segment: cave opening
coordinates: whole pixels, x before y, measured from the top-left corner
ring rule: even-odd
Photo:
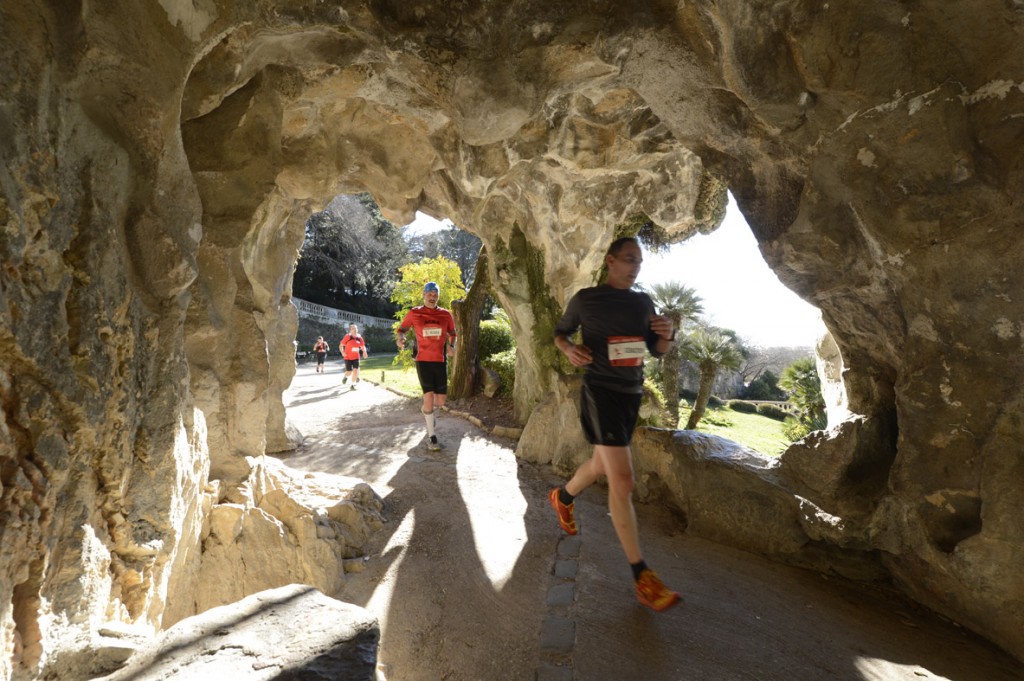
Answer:
[[[402,280],[409,278],[444,279],[456,282],[459,291],[468,290],[475,279],[482,243],[478,237],[445,218],[439,220],[418,211],[413,222],[400,226],[386,219],[370,192],[337,195],[321,210],[312,212],[305,224],[304,239],[296,260],[292,277],[292,299],[300,313],[295,345],[301,359],[310,352],[312,340],[323,334],[336,334],[350,323],[358,323],[374,340],[374,348],[396,354],[392,328],[403,306],[418,302],[401,291]],[[498,305],[489,297],[482,319],[491,319]]]
[[[735,353],[726,355],[715,370],[709,410],[695,428],[726,438],[772,457],[781,454],[791,442],[812,430],[825,427],[824,400],[815,364],[816,346],[826,331],[818,309],[788,289],[768,266],[749,227],[730,192],[724,219],[714,231],[695,235],[682,242],[660,249],[645,247],[645,260],[637,286],[654,294],[655,302],[667,306],[680,286],[692,299],[693,316],[681,320],[683,346],[677,381],[680,416],[676,429],[687,428],[703,373],[699,352],[708,357],[706,348],[688,354],[686,340],[699,334],[718,334]],[[818,411],[806,414],[790,399],[795,392],[813,399],[808,408]],[[664,362],[650,363],[648,374],[664,386]]]
[[[295,373],[292,273],[307,217],[340,193],[370,191],[400,225],[421,208],[468,223],[501,255],[494,273],[524,346],[518,369],[533,388],[517,395],[516,410],[530,416],[552,391],[549,320],[589,275],[618,220],[643,212],[678,240],[707,222],[701,175],[714,172],[735,191],[768,262],[796,292],[819,305],[834,336],[831,381],[847,395],[849,417],[789,448],[779,464],[739,470],[717,456],[690,456],[688,433],[661,433],[672,492],[688,510],[689,532],[786,561],[800,556],[827,570],[822,548],[843,559],[874,556],[900,590],[1021,656],[1021,615],[1005,602],[1019,585],[1019,440],[1021,431],[1019,213],[1019,84],[1012,31],[1012,7],[986,26],[985,13],[918,6],[857,13],[813,6],[664,6],[661,11],[587,3],[464,7],[434,3],[393,11],[393,3],[125,4],[61,13],[55,4],[15,2],[4,14],[8,175],[4,181],[6,323],[4,405],[13,440],[2,489],[15,522],[5,525],[6,648],[29,660],[42,640],[41,669],[74,638],[112,620],[166,627],[239,580],[200,571],[214,505],[222,524],[248,497],[261,457],[289,446],[281,397]],[[535,450],[571,455],[571,404],[554,401]],[[907,651],[886,646],[888,629],[871,645],[851,645],[832,656],[914,661]],[[727,258],[712,283],[743,268]],[[282,558],[268,549],[249,568]]]

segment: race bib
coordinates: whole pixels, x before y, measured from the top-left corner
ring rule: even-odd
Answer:
[[[422,336],[425,338],[438,338],[442,336],[442,332],[443,330],[439,327],[426,327],[423,329]]]
[[[609,361],[612,366],[641,366],[646,349],[646,344],[643,337],[608,337],[608,353]]]

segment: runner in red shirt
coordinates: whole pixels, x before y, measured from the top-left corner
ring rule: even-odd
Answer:
[[[367,348],[364,339],[358,332],[357,325],[353,323],[349,327],[349,333],[345,335],[339,344],[345,363],[345,374],[343,380],[343,386],[352,378],[351,390],[355,390],[359,379],[359,361],[361,352],[364,359],[368,356]]]
[[[405,334],[410,328],[415,331],[416,349],[415,357],[418,376],[423,393],[422,411],[426,423],[429,449],[436,451],[441,448],[435,433],[435,407],[442,407],[446,401],[447,383],[447,369],[446,358],[453,355],[456,335],[453,317],[449,311],[438,306],[439,288],[435,282],[428,282],[423,289],[424,306],[415,307],[407,313],[400,323],[396,333],[396,343],[401,350],[405,344]]]
[[[322,336],[319,336],[317,341],[315,344],[313,349],[316,356],[317,362],[316,373],[324,373],[324,363],[327,353],[329,350],[329,346],[324,340]]]

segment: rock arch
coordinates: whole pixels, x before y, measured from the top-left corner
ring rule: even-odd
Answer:
[[[393,219],[406,222],[416,208],[449,216],[488,244],[492,278],[522,340],[516,414],[523,420],[563,384],[552,368],[545,329],[569,292],[588,282],[615,227],[647,215],[671,240],[714,227],[726,185],[733,191],[770,265],[789,286],[819,307],[841,353],[851,418],[830,434],[790,451],[770,477],[791,516],[783,557],[825,546],[869,558],[912,595],[1024,657],[1020,523],[1021,301],[1019,210],[1022,87],[1019,8],[995,1],[848,8],[806,3],[534,3],[292,3],[117,3],[99,8],[22,0],[3,8],[1,216],[4,220],[0,390],[3,406],[0,624],[4,643],[31,662],[109,618],[159,625],[186,613],[167,613],[168,595],[189,588],[209,478],[235,485],[249,470],[244,458],[289,443],[279,396],[291,377],[290,267],[306,215],[338,193],[369,190]],[[81,625],[40,627],[40,601]]]

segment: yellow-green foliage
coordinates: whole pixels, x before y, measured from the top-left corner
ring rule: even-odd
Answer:
[[[810,433],[813,430],[807,425],[791,417],[785,420],[783,427],[783,431],[786,438],[791,442],[795,442],[801,439]]]
[[[450,310],[452,301],[463,298],[467,292],[462,284],[462,275],[458,264],[442,256],[428,258],[402,266],[399,270],[400,279],[390,297],[391,301],[399,305],[401,309],[396,315],[400,320],[413,307],[423,304],[423,286],[430,281],[436,282],[440,290],[438,301],[439,306]]]
[[[435,258],[428,258],[402,266],[399,270],[400,279],[391,295],[391,301],[399,305],[401,309],[395,314],[398,319],[392,327],[396,332],[401,319],[414,307],[423,304],[423,286],[430,281],[437,282],[439,289],[438,306],[451,310],[452,301],[465,297],[466,291],[462,284],[461,270],[456,263],[441,256]],[[407,344],[405,349],[399,352],[392,361],[396,365],[413,366],[411,347]]]

